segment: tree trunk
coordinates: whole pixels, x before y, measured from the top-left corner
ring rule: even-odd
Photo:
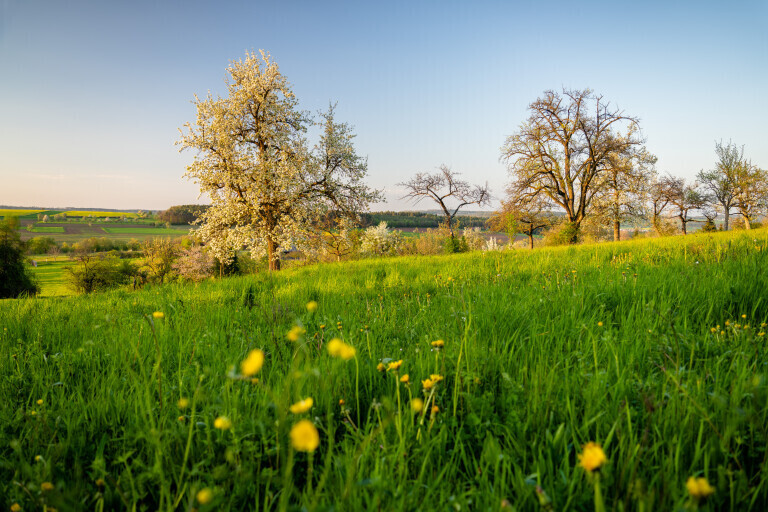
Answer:
[[[725,207],[724,212],[724,220],[723,229],[728,232],[729,226],[729,209]]]
[[[527,234],[529,238],[530,249],[532,250],[534,248],[534,244],[533,229],[530,229],[527,233]]]
[[[685,219],[681,216],[680,218],[681,220],[682,235],[687,235],[687,223]]]
[[[744,215],[744,219],[745,229],[747,230],[751,230],[751,225],[750,220],[748,216]]]
[[[614,220],[613,223],[613,240],[616,241],[620,241],[620,221],[618,220]]]
[[[280,262],[279,257],[276,253],[276,243],[271,237],[267,237],[267,247],[269,266],[269,271],[280,271]]]

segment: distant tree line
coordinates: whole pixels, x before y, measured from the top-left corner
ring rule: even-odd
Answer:
[[[415,211],[409,212],[381,211],[383,212],[371,212],[359,214],[361,227],[375,226],[382,222],[386,222],[389,228],[438,228],[445,222],[445,216]],[[487,218],[472,216],[461,216],[453,220],[463,227],[485,227]]]
[[[192,205],[184,205],[172,206],[166,210],[160,212],[158,216],[159,220],[175,225],[193,224],[211,207],[208,205],[190,204]]]

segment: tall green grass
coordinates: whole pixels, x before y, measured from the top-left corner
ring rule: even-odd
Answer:
[[[601,444],[609,460],[600,473],[603,499],[610,510],[670,510],[694,506],[684,486],[689,476],[704,476],[716,490],[703,508],[763,511],[768,505],[766,344],[763,324],[768,320],[768,231],[756,231],[525,251],[372,260],[291,269],[275,274],[71,298],[5,301],[0,306],[0,507],[18,503],[25,508],[171,510],[380,510],[591,510],[595,506],[592,480],[578,464],[578,455],[589,440]],[[291,449],[290,428],[302,418],[310,418],[320,432],[320,445],[312,455]],[[255,347],[267,354],[257,382],[238,378],[239,363]],[[356,348],[356,358],[346,361],[329,356],[324,345],[335,336]],[[309,396],[315,400],[309,413],[290,414],[289,405]],[[444,378],[426,395],[420,383],[434,373]],[[409,403],[415,398],[429,399],[424,413],[413,413]],[[377,365],[403,359],[399,371],[377,371]],[[285,336],[296,324],[307,331],[294,343]],[[216,429],[213,422],[223,415],[231,420],[232,429]],[[211,490],[212,500],[204,505],[195,498],[201,489]],[[446,341],[442,351],[430,345],[437,338]],[[313,313],[305,308],[313,299],[320,307]],[[410,385],[398,383],[408,373]]]

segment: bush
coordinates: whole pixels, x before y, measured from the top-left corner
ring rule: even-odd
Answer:
[[[178,258],[172,265],[172,267],[182,279],[198,282],[203,280],[213,275],[215,263],[212,255],[199,246],[186,248],[182,250]]]
[[[0,298],[14,298],[26,294],[33,295],[37,293],[38,288],[28,273],[24,263],[24,253],[25,245],[22,241],[17,231],[18,227],[18,221],[14,216],[0,224]]]
[[[386,222],[382,222],[377,226],[367,228],[361,238],[361,252],[374,255],[397,255],[403,244],[403,240],[399,231],[395,231],[388,229]]]
[[[79,257],[79,264],[74,267],[69,266],[65,268],[69,275],[69,286],[78,293],[90,293],[128,284],[138,275],[137,267],[129,260],[122,260],[112,256],[95,256],[84,254]]]
[[[414,252],[421,255],[435,255],[443,252],[446,238],[446,234],[441,230],[428,229],[417,237],[416,237],[413,243]]]
[[[577,242],[579,233],[578,228],[573,224],[567,221],[562,221],[545,232],[543,241],[545,246],[554,246],[571,244],[575,239]]]
[[[468,252],[469,248],[466,239],[462,236],[461,238],[453,237],[447,237],[443,245],[445,254],[461,253]]]

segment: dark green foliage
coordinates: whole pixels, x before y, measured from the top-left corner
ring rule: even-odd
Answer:
[[[123,285],[130,284],[134,278],[138,277],[138,271],[136,267],[130,260],[117,258],[113,256],[96,256],[88,254],[79,256],[77,265],[65,268],[69,275],[69,281],[71,288],[80,293],[90,293],[96,291],[101,291]]]
[[[702,232],[714,232],[718,231],[717,227],[714,222],[710,219],[708,219],[703,225],[701,229]]]
[[[444,242],[444,253],[447,254],[461,253],[468,252],[469,248],[466,240],[463,236],[461,237],[447,237]]]
[[[158,217],[161,221],[176,225],[185,224],[192,224],[211,206],[207,205],[183,205],[173,206],[159,213]]]
[[[14,217],[9,217],[7,220],[0,222],[0,298],[11,298],[26,294],[34,295],[39,290],[33,282],[25,267],[24,260],[25,245],[22,241],[17,231],[18,227],[18,220]]]

